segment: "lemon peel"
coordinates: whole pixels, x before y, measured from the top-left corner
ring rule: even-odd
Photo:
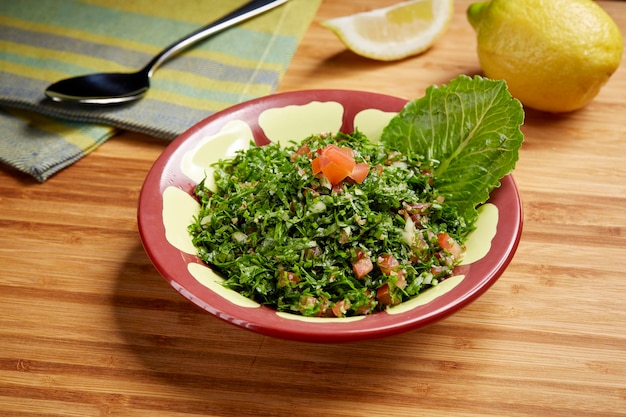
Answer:
[[[621,63],[623,40],[619,29],[611,17],[593,0],[492,0],[471,4],[467,10],[467,18],[477,33],[477,52],[483,72],[489,78],[505,80],[512,95],[520,100],[524,105],[538,110],[556,113],[574,111],[587,105],[599,92]]]
[[[453,0],[414,0],[403,2],[387,7],[331,19],[321,22],[322,26],[332,31],[344,44],[348,48],[357,54],[372,59],[386,61],[398,60],[421,53],[430,48],[435,42],[446,30],[453,12]]]

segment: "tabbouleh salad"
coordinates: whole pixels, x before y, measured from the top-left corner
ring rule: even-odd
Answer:
[[[432,185],[432,170],[420,161],[371,142],[357,130],[352,134],[322,134],[309,137],[302,144],[283,148],[276,144],[253,146],[237,154],[233,159],[220,161],[215,168],[216,191],[209,191],[203,182],[196,187],[196,196],[201,200],[201,210],[191,231],[201,259],[214,267],[226,277],[225,285],[249,298],[282,311],[311,316],[346,316],[368,314],[399,303],[446,278],[461,258],[461,242],[469,228]]]
[[[520,127],[525,117],[521,102],[511,97],[504,81],[461,75],[442,87],[430,86],[423,98],[410,101],[384,128],[379,142],[373,143],[360,132],[313,135],[298,144],[254,146],[214,165],[215,190],[209,190],[203,180],[194,190],[202,208],[189,230],[200,258],[226,277],[224,285],[260,303],[281,311],[308,316],[339,317],[373,313],[407,300],[448,277],[462,256],[463,243],[478,217],[477,207],[486,201],[503,176],[513,171],[523,139]]]

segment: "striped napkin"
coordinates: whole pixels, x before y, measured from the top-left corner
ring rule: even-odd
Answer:
[[[216,35],[172,58],[155,72],[148,94],[141,101],[113,107],[69,106],[46,99],[43,92],[49,84],[63,78],[95,72],[124,72],[138,70],[166,46],[244,4],[247,0],[41,0],[0,1],[0,161],[43,181],[84,156],[108,139],[120,128],[172,139],[197,122],[226,107],[274,92],[301,38],[314,16],[321,0],[290,0],[285,4]]]

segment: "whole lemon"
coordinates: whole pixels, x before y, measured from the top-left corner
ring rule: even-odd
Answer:
[[[618,67],[621,61],[623,42],[622,36],[617,26],[610,16],[592,0],[493,0],[471,4],[467,11],[467,18],[477,33],[478,55],[482,69],[487,77],[506,81],[512,95],[520,100],[525,106],[554,113],[573,111],[584,106],[594,98]]]

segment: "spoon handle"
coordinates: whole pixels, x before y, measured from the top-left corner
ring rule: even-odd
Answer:
[[[142,70],[150,78],[153,72],[164,62],[180,51],[205,38],[250,18],[265,12],[286,2],[288,0],[252,0],[229,14],[199,29],[180,39],[168,46],[152,59]]]

